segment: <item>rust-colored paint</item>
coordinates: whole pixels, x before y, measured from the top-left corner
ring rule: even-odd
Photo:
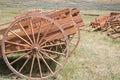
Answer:
[[[120,33],[120,13],[116,13],[112,12],[112,13],[105,15],[97,17],[94,21],[91,22],[89,26],[93,26],[91,27],[96,29],[94,30],[100,30],[107,31],[107,33],[108,35],[114,37],[111,35],[117,34],[115,33]],[[120,36],[117,36],[113,38],[117,38]]]
[[[79,9],[76,8],[72,9],[66,8],[66,9],[54,11],[52,12],[53,11],[46,13],[48,12],[42,12],[39,10],[32,11],[26,12],[20,15],[18,15],[14,17],[15,19],[16,20],[22,17],[30,15],[40,14],[44,14],[52,19],[56,21],[61,25],[62,25],[62,26],[65,31],[69,35],[75,34],[76,33],[75,29],[74,31],[72,30],[76,28],[75,27],[75,26],[79,27],[84,25]],[[27,28],[28,30],[26,31],[31,37],[31,32],[29,30],[30,26],[29,28],[28,24],[29,26],[29,21],[27,19],[20,21],[20,22],[26,30]],[[41,26],[42,24],[42,32],[44,32],[47,28],[47,26],[52,26],[52,24],[43,20]],[[6,40],[10,40],[12,39],[17,41],[18,40],[20,39],[18,38],[16,38],[15,35],[9,35],[9,38]],[[36,23],[38,23],[40,19],[38,18],[33,18],[33,24]],[[21,25],[17,24],[16,24],[14,28],[10,29],[12,30],[16,30],[20,28],[18,27]],[[58,31],[54,25],[54,30],[50,32],[50,35],[53,35],[54,33],[54,32]],[[4,34],[4,32],[9,28],[5,28],[5,29],[0,30],[0,34]],[[37,34],[38,30],[38,27],[35,27],[35,25],[33,25],[34,27],[35,34]],[[23,37],[26,35],[22,32],[19,32],[18,34]],[[11,46],[7,48],[9,49],[7,50],[9,50]],[[1,39],[0,41],[0,46],[1,44]],[[69,29],[69,32],[66,30]],[[71,27],[71,32],[70,30]],[[26,37],[25,39],[27,39]]]
[[[110,15],[108,14],[106,15],[100,16],[95,19],[95,20],[91,22],[89,26],[92,26],[92,28],[104,29],[105,27],[106,22]]]
[[[0,39],[0,48],[2,52],[0,52],[0,57],[2,57],[9,68],[10,70],[20,77],[25,78],[29,80],[46,80],[51,77],[55,76],[64,66],[66,64],[69,53],[69,44],[73,44],[73,48],[71,48],[70,53],[74,51],[76,48],[79,42],[80,38],[80,34],[79,27],[84,25],[79,9],[76,8],[72,9],[67,8],[62,10],[58,10],[47,12],[43,12],[40,10],[38,10],[26,12],[20,15],[15,16],[14,18],[15,20],[11,22],[2,24],[0,26],[8,24],[12,24],[9,27],[4,29],[0,30],[0,35],[4,34],[3,39]],[[29,60],[30,59],[32,60],[31,65],[30,72],[29,70],[29,75],[23,75],[21,71],[23,70],[23,68]],[[13,64],[21,59],[26,56],[27,55],[25,63],[20,67],[19,71],[15,69],[12,65]],[[46,66],[50,72],[49,74],[43,76],[42,73],[40,64],[40,58]],[[50,60],[59,66],[58,70],[52,71],[52,70],[45,60],[45,58]],[[38,65],[38,69],[40,73],[40,77],[37,76],[37,78],[33,76],[33,68],[35,61],[37,61]],[[18,54],[19,53],[23,53],[20,57],[16,59],[11,62],[8,60],[6,56]],[[74,44],[71,42],[74,37],[75,34],[78,34],[78,38],[76,42]],[[61,56],[63,60],[60,64],[59,61],[55,60],[56,56],[59,57]],[[54,50],[53,48],[54,45]],[[54,53],[54,57],[53,55]]]

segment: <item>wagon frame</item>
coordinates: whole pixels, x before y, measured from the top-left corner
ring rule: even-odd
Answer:
[[[0,47],[2,49],[2,54],[0,54],[1,57],[3,57],[4,60],[7,65],[12,72],[15,73],[18,76],[22,78],[24,78],[29,80],[45,80],[56,75],[56,74],[59,73],[63,68],[64,67],[67,61],[69,54],[72,53],[75,50],[79,43],[79,40],[80,40],[80,31],[79,31],[79,27],[83,25],[83,22],[81,18],[81,16],[79,11],[79,9],[75,8],[74,9],[69,9],[69,8],[63,9],[63,10],[58,10],[58,11],[42,12],[38,10],[36,11],[24,13],[25,14],[19,15],[15,17],[15,20],[10,23],[10,26],[7,28],[0,30],[0,34],[3,34],[3,38],[0,40],[0,43],[1,43],[1,47]],[[26,75],[25,73],[22,72],[28,62],[31,62],[31,65],[29,70],[29,75]],[[15,64],[17,62],[23,59],[23,58],[25,58],[25,60],[24,62],[19,69],[16,69],[16,67],[13,66],[13,64]],[[49,63],[45,60],[48,59],[53,62],[57,65],[57,69],[53,71]],[[41,66],[41,60],[47,68],[49,72],[46,75],[43,75],[43,71]],[[37,63],[37,69],[39,73],[39,76],[37,76],[32,73],[34,72],[34,64]],[[77,39],[74,44],[72,43],[72,40],[74,37],[76,33],[78,34]],[[11,57],[11,56],[17,56],[17,58],[11,61],[9,60],[9,57]],[[70,49],[70,44],[73,44],[73,47]],[[71,50],[69,51],[69,49]]]

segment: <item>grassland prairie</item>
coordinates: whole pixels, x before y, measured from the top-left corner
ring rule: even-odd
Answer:
[[[120,39],[113,39],[107,36],[105,32],[93,32],[81,31],[81,35],[80,42],[77,49],[71,54],[68,60],[68,62],[64,69],[58,75],[55,80],[120,80]],[[84,27],[87,27],[88,24],[98,16],[92,16],[82,15],[86,13],[103,15],[110,12],[120,12],[120,0],[99,0],[101,1],[93,0],[0,0],[0,23],[4,23],[9,21],[13,21],[15,16],[24,12],[36,9],[40,9],[43,11],[53,10],[67,8],[65,7],[74,8],[79,8],[81,12],[85,25]],[[14,75],[11,76],[11,71],[6,67],[4,62],[2,58],[0,60],[0,80],[23,80]],[[1,29],[9,26],[0,26],[0,30]],[[49,79],[52,80],[54,79]]]

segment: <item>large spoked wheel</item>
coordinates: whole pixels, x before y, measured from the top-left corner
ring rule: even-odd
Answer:
[[[5,33],[3,37],[2,44],[2,52],[3,58],[5,62],[11,71],[21,78],[25,78],[29,80],[42,80],[47,79],[54,76],[62,70],[67,61],[68,56],[69,52],[69,41],[67,36],[65,32],[59,24],[53,20],[41,14],[39,15],[33,15],[20,18],[14,21],[9,27]],[[55,67],[51,64],[55,64],[56,65],[56,69],[52,68]],[[61,40],[63,41],[58,41]]]

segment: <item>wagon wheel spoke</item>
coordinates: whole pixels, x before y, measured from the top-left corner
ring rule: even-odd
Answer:
[[[21,56],[10,63],[11,65],[18,61],[30,53],[31,51],[28,52],[22,55]]]
[[[19,24],[21,28],[26,35],[30,41],[32,44],[33,42],[28,34],[20,22],[19,23]]]
[[[65,54],[63,53],[58,52],[50,50],[44,49],[41,50],[43,51],[53,53],[59,55],[65,56]]]
[[[7,43],[16,45],[25,47],[29,47],[30,46],[26,45],[14,42],[10,41],[6,41],[8,40],[4,41]]]
[[[54,44],[60,44],[56,46],[56,52],[58,47],[63,51],[61,52],[65,53],[64,50],[63,45],[65,45],[66,44],[64,40],[61,40],[61,42],[59,41],[60,42],[56,41],[58,42]],[[66,49],[66,48],[65,47],[65,49]]]
[[[46,44],[40,48],[45,48],[47,47],[43,47],[48,45],[46,45],[47,43],[44,43]],[[50,50],[54,47],[49,47],[49,51]],[[51,46],[51,42],[49,42],[49,43]]]
[[[30,72],[30,78],[32,76],[33,68],[34,67],[35,55],[33,55],[31,67]]]
[[[42,79],[42,73],[41,64],[38,56],[36,54],[37,58],[37,59],[39,71],[41,77]]]
[[[74,47],[76,44],[72,42],[71,43]]]
[[[52,70],[44,58],[39,51],[39,55],[42,59],[49,70],[53,75],[53,71]]]
[[[41,31],[41,26],[39,26],[39,29],[37,37],[37,44],[39,41],[39,39]]]
[[[43,48],[50,47],[54,46],[63,45],[66,43],[64,42],[60,43],[59,43],[47,45],[40,47]]]
[[[74,41],[73,39],[74,37],[70,39],[70,50],[71,48],[70,53],[71,53],[76,49],[79,43],[79,39],[78,38],[76,42],[76,40]],[[72,40],[73,40],[73,41],[72,42]]]
[[[51,28],[50,29],[50,25],[49,27],[40,40],[39,43],[40,44],[46,36]]]
[[[57,47],[56,45],[55,50],[58,51],[58,46]]]
[[[62,64],[61,64],[55,60],[55,59],[51,57],[47,54],[44,52],[40,51],[42,54],[46,56],[54,62],[58,64],[60,66],[62,66]]]
[[[56,47],[56,49],[59,47],[62,50],[62,53],[65,53],[65,51],[67,51],[67,48],[63,48],[62,44],[60,44],[58,47]],[[65,43],[63,41],[61,43]],[[57,50],[56,51],[57,51]]]
[[[32,49],[20,49],[22,50],[10,51],[4,52],[7,54],[12,53],[16,53],[21,52],[30,51]]]
[[[17,33],[10,30],[11,34],[12,33],[25,42],[29,45],[31,46],[31,44],[26,40],[17,34]]]
[[[56,34],[53,36],[47,39],[47,40],[40,44],[40,46],[46,43],[47,42],[51,41],[52,39],[61,34],[59,33],[57,34]]]
[[[60,45],[56,46],[56,51],[59,51],[57,50],[58,48],[62,50],[62,53],[64,53],[64,50],[63,45],[65,45],[65,44],[65,42],[60,42],[63,43],[64,43],[64,44],[61,44],[57,43]],[[65,47],[65,49],[66,49],[66,48]]]
[[[61,49],[62,49],[62,45],[59,45]]]
[[[35,42],[35,37],[34,33],[33,24],[31,18],[30,19],[30,24],[32,33],[34,44]]]
[[[18,72],[21,72],[30,59],[30,55],[23,64],[21,68],[20,68]]]

